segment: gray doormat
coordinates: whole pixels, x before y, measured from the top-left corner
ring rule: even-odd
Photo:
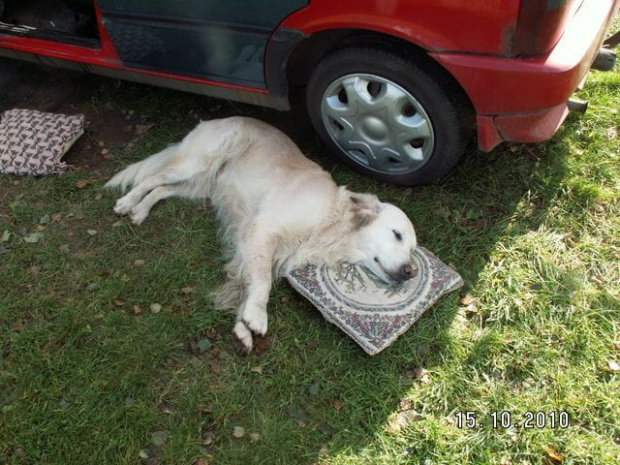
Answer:
[[[346,264],[333,268],[310,266],[294,271],[287,276],[289,283],[301,294],[314,304],[328,321],[336,325],[348,335],[370,355],[375,355],[386,348],[413,325],[441,296],[457,289],[463,285],[462,279],[458,273],[446,265],[425,248],[418,247],[413,254],[413,260],[418,272],[412,279],[399,284],[385,284],[361,266]]]

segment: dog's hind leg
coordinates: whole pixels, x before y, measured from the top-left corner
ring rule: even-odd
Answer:
[[[184,190],[181,186],[173,185],[167,185],[165,186],[158,186],[148,193],[138,204],[133,207],[129,213],[129,218],[134,224],[139,225],[146,219],[152,207],[161,200],[171,197],[183,195]]]
[[[144,196],[157,187],[167,185],[178,183],[186,180],[196,173],[178,166],[165,168],[161,171],[146,178],[138,184],[128,193],[124,196],[118,199],[115,205],[114,210],[117,214],[122,215],[128,214],[144,197]]]

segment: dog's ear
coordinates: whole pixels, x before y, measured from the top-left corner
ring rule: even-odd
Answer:
[[[355,194],[350,197],[351,203],[351,210],[353,214],[352,220],[355,229],[359,229],[372,223],[378,216],[381,210],[381,204],[376,196],[369,194]]]

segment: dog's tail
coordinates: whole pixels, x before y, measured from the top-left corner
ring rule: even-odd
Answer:
[[[106,183],[104,187],[109,188],[120,188],[124,191],[131,185],[135,185],[139,183],[147,177],[157,172],[167,164],[174,156],[177,152],[178,144],[172,144],[162,151],[129,166],[115,175]]]

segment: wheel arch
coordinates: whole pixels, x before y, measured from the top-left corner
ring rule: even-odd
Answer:
[[[362,29],[350,29],[336,28],[323,30],[315,33],[298,41],[290,51],[283,72],[282,79],[286,81],[287,90],[305,85],[309,79],[312,71],[321,59],[332,52],[343,48],[361,46],[371,46],[384,48],[410,59],[420,62],[434,71],[443,84],[449,87],[469,115],[475,116],[474,107],[465,90],[455,78],[422,47],[404,39],[380,32]]]

